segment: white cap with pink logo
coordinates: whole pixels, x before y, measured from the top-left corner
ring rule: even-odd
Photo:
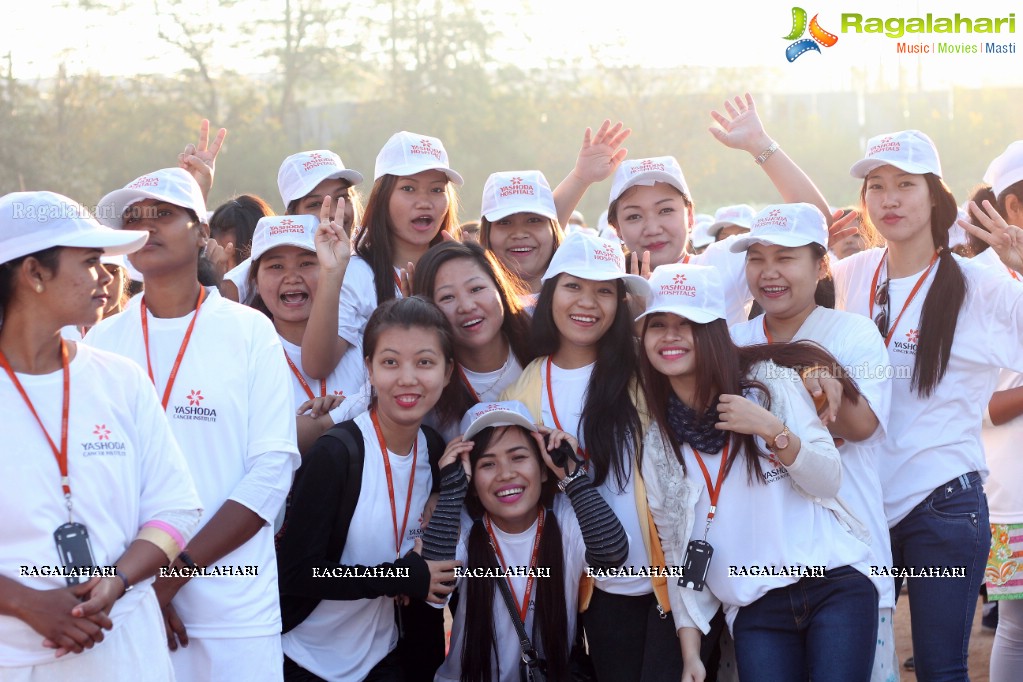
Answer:
[[[786,247],[797,247],[815,243],[827,248],[828,242],[828,230],[825,217],[816,206],[806,203],[793,203],[767,206],[753,217],[751,231],[732,242],[729,250],[735,253],[746,251],[754,244],[776,245]]]
[[[124,213],[129,206],[149,198],[193,211],[200,221],[205,221],[207,213],[205,202],[200,187],[192,176],[182,168],[166,168],[142,176],[127,184],[124,188],[110,192],[101,199],[97,206],[97,220],[108,227],[122,228],[124,223]]]
[[[385,175],[410,176],[429,170],[441,170],[453,184],[461,186],[464,182],[462,176],[450,168],[447,153],[440,139],[405,131],[401,131],[391,136],[378,154],[376,160],[374,178],[376,180]]]
[[[279,246],[294,246],[309,251],[315,252],[314,236],[319,224],[319,220],[313,216],[305,215],[292,215],[290,216],[271,216],[260,218],[254,230],[251,251],[251,260],[255,261],[268,251]]]
[[[609,203],[613,203],[628,189],[635,185],[653,186],[657,182],[667,183],[675,188],[690,200],[692,198],[678,162],[673,156],[655,157],[623,161],[615,173],[613,180]]]
[[[537,427],[533,422],[532,416],[524,404],[518,401],[501,401],[497,402],[479,403],[468,410],[461,420],[460,428],[465,440],[470,439],[485,428],[497,426],[519,426],[533,432],[537,431]]]
[[[486,220],[493,222],[517,213],[534,213],[553,220],[557,220],[557,212],[551,188],[543,173],[537,170],[495,172],[488,177],[483,192],[481,214]]]
[[[985,182],[991,185],[996,197],[1000,196],[1005,190],[1023,179],[1023,139],[1010,144],[1003,153],[991,162],[983,178]]]
[[[653,271],[649,283],[651,295],[648,307],[645,312],[636,318],[636,322],[647,316],[659,313],[670,313],[699,324],[705,324],[718,319],[727,320],[724,286],[715,267],[687,264],[661,265]]]
[[[285,208],[293,202],[308,195],[323,181],[329,179],[343,179],[353,186],[362,182],[364,178],[361,173],[345,167],[339,155],[329,150],[315,150],[301,152],[288,156],[281,164],[278,175],[278,186]]]
[[[865,178],[873,170],[882,166],[891,165],[907,173],[918,174],[932,173],[941,178],[942,172],[937,150],[932,140],[920,130],[905,130],[876,136],[868,139],[865,157],[853,164],[849,173],[855,178]]]
[[[740,204],[722,207],[717,210],[714,215],[714,222],[708,226],[708,235],[715,237],[726,226],[732,225],[750,230],[755,210],[747,204]]]
[[[621,279],[630,293],[646,298],[649,294],[649,285],[643,277],[627,274],[625,270],[625,261],[620,242],[605,239],[579,231],[569,234],[556,250],[548,267],[540,281],[544,282],[561,274],[568,274],[581,279],[600,281],[608,281],[614,279]]]

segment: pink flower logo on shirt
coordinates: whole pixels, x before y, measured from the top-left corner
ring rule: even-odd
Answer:
[[[97,436],[97,440],[102,441],[106,440],[110,440],[110,435],[111,431],[105,427],[105,423],[100,425],[96,425],[93,434]]]
[[[680,273],[673,276],[673,284],[679,285],[685,283],[686,277],[684,273]]]
[[[346,397],[343,392],[342,390],[333,390],[333,395],[341,397],[342,399],[346,399]]]
[[[192,390],[187,397],[190,406],[200,406],[201,402],[204,398],[201,393],[201,390]]]
[[[916,344],[919,343],[919,329],[912,329],[906,333],[907,342]]]

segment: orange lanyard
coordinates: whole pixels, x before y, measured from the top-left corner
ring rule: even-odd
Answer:
[[[188,345],[202,304],[206,295],[205,288],[201,287],[195,311],[189,324],[167,381],[161,402],[164,410],[167,409],[171,393],[179,368]],[[146,353],[148,374],[155,387],[156,383],[150,359],[149,341],[146,303],[143,296],[140,307],[142,328]]]
[[[888,347],[898,326],[899,321],[920,289],[938,259],[938,253],[936,250],[927,268],[915,284],[900,312],[893,322],[885,339],[885,345]],[[869,306],[869,318],[873,320],[874,303],[877,289],[877,284],[882,266],[886,263],[888,250],[886,249],[876,269],[872,279]],[[890,301],[891,294],[890,284],[888,296]]]
[[[678,262],[678,263],[683,264],[688,264],[690,259],[690,254],[686,253],[685,252],[683,256]]]
[[[461,365],[456,365],[460,376],[461,380],[473,399],[474,403],[479,403],[480,399],[464,372],[464,371]]]
[[[404,516],[400,533],[398,528],[393,481],[386,444],[378,420],[375,408],[370,413],[382,454],[388,487],[393,526],[394,528],[396,554],[400,559],[400,551],[401,541],[405,534],[413,494],[418,448],[418,433],[413,448],[412,469],[409,482]]]
[[[556,412],[552,390],[552,383],[551,379],[552,369],[552,359],[548,355],[546,363],[546,389],[551,413],[557,429],[564,431]],[[587,450],[583,448],[582,453],[585,460],[589,461],[589,456]]]
[[[1010,268],[1009,269],[1006,265],[1006,268],[1008,272],[1013,279],[1017,281],[1021,281],[1019,276],[1015,271]]]
[[[0,364],[6,372],[40,427],[57,461],[61,477],[61,483],[69,515],[69,524],[71,520],[71,492],[68,471],[68,433],[70,393],[69,388],[69,364],[67,347],[65,341],[61,339],[60,344],[63,384],[62,416],[61,425],[60,448],[56,445],[43,424],[27,393],[14,372],[4,354],[0,350]]]
[[[691,448],[695,456],[703,474],[707,486],[710,502],[710,506],[708,512],[704,540],[706,540],[707,534],[713,519],[716,513],[716,508],[726,471],[730,444],[730,440],[727,440],[724,447],[717,477],[716,486],[712,484],[709,472],[700,453],[695,448]]]
[[[530,562],[530,569],[535,568],[544,524],[545,513],[544,508],[540,507],[535,537]],[[525,594],[520,610],[520,617],[524,625],[528,613],[528,609],[535,578],[535,571],[531,570],[527,578]],[[485,519],[487,530],[496,553],[503,569],[509,568],[504,559],[497,539],[493,531],[489,515]],[[515,589],[510,576],[506,576],[513,597],[517,600]]]
[[[286,360],[291,370],[310,400],[315,398],[313,391],[297,367],[291,359],[286,350],[284,350]],[[320,397],[326,397],[326,385],[325,380],[320,380]]]
[[[768,344],[773,343],[773,340],[768,328],[766,321],[766,315],[762,318],[763,326],[763,331],[766,338]]]

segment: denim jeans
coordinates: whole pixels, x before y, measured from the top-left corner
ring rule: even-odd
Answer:
[[[968,680],[968,648],[979,588],[983,580],[991,540],[986,496],[982,489],[979,474],[971,472],[939,486],[890,531],[894,567],[957,569],[966,577],[907,577],[917,679],[928,682]],[[894,579],[898,597],[903,578]]]
[[[740,608],[733,625],[739,680],[757,682],[797,682],[811,679],[815,682],[869,682],[876,645],[878,622],[878,594],[870,580],[858,570],[846,566],[828,570],[824,578],[804,578],[791,585],[772,590],[751,604]]]

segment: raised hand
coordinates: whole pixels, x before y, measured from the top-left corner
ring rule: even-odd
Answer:
[[[233,242],[228,242],[225,246],[221,246],[214,238],[210,237],[207,240],[203,255],[212,265],[215,273],[218,285],[222,282],[227,271],[231,269],[231,262],[233,257],[236,252]]]
[[[179,166],[189,172],[200,186],[204,199],[208,199],[209,193],[213,183],[216,159],[227,135],[227,130],[221,127],[211,145],[209,141],[210,123],[208,119],[203,119],[200,125],[199,138],[197,144],[189,143],[178,157]]]
[[[983,210],[974,202],[970,201],[971,214],[976,217],[983,227],[979,227],[966,220],[957,220],[958,224],[970,234],[987,243],[995,252],[1006,266],[1018,272],[1023,272],[1023,229],[1017,226],[1008,224],[989,201],[985,200],[982,205]]]
[[[311,418],[316,419],[327,414],[341,405],[347,397],[343,395],[328,395],[315,397],[302,403],[296,412],[296,416],[300,416],[308,414]]]
[[[843,212],[840,208],[832,216],[833,221],[829,228],[829,248],[840,243],[843,240],[858,233],[858,227],[854,223],[859,220],[859,215],[857,211],[851,211],[846,215],[842,216]]]
[[[649,280],[651,275],[650,258],[650,251],[644,250],[642,254],[642,258],[635,252],[631,252],[631,274],[635,274],[641,276],[645,279]]]
[[[602,181],[611,176],[627,156],[627,149],[621,148],[621,144],[628,138],[632,131],[624,126],[620,121],[612,126],[610,120],[605,120],[594,134],[589,126],[585,131],[583,140],[573,172],[580,181],[590,184]]]
[[[442,469],[453,462],[460,461],[465,471],[466,476],[470,481],[472,475],[469,455],[474,446],[473,440],[463,440],[462,436],[458,436],[447,444],[446,448],[438,464],[438,470]]]
[[[330,219],[331,196],[324,196],[320,211],[320,223],[314,236],[317,256],[320,267],[329,271],[342,271],[346,269],[351,256],[351,241],[349,236],[343,228],[344,222],[344,202],[338,202],[334,218]]]
[[[577,439],[564,431],[541,425],[537,425],[538,431],[532,433],[533,438],[537,441],[543,461],[559,480],[563,479],[569,475],[575,473],[582,461],[582,457],[577,454],[574,463],[565,462],[566,466],[570,467],[571,471],[557,465],[553,460],[550,453],[555,451],[564,443],[569,444],[575,454],[579,452],[579,445]]]
[[[719,142],[731,148],[744,150],[755,156],[759,154],[771,145],[772,141],[766,132],[757,112],[752,95],[747,92],[743,99],[737,96],[731,101],[727,101],[723,104],[728,117],[715,110],[710,113],[718,126],[711,126],[709,130]]]

